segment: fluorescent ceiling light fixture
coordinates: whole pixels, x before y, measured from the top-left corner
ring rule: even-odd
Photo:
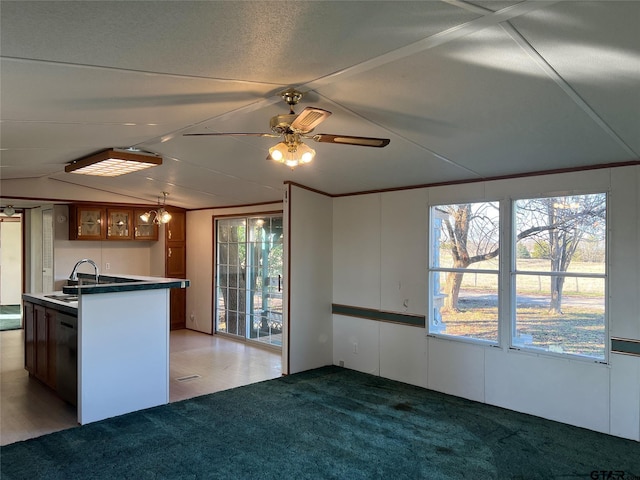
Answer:
[[[76,160],[65,166],[65,172],[88,175],[112,177],[126,174],[138,171],[155,166],[162,165],[162,157],[149,153],[125,149],[110,149]]]

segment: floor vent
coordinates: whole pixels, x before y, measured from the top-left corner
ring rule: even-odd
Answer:
[[[178,378],[176,378],[176,381],[181,382],[182,382],[195,379],[200,378],[200,375],[194,374],[195,375],[190,375]]]

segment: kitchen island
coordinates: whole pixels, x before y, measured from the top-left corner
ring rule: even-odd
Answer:
[[[76,336],[77,405],[78,423],[84,424],[146,408],[169,403],[169,288],[188,288],[189,280],[179,279],[123,275],[115,276],[101,276],[98,283],[92,282],[93,276],[81,274],[78,285],[65,285],[62,291],[38,294],[24,294],[25,314],[25,367],[35,376],[57,390],[65,384],[62,368],[69,369],[68,360],[74,355],[71,343]],[[61,337],[56,338],[57,332],[73,329],[73,317],[77,318],[77,331],[64,336],[64,343],[60,344]],[[29,325],[29,310],[45,312],[43,319],[38,323],[39,315],[31,313],[33,324]],[[33,345],[28,346],[31,328]]]

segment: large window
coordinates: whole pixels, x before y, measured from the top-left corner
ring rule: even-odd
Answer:
[[[431,226],[430,273],[430,304],[429,333],[456,337],[498,344],[499,336],[499,237],[500,233],[499,206],[497,202],[471,203],[433,206],[430,211]]]
[[[606,194],[591,194],[516,200],[514,204],[515,233],[514,238],[515,267],[512,271],[512,294],[515,298],[512,332],[512,346],[594,358],[601,361],[605,361],[606,291]]]
[[[521,199],[502,205],[506,218],[513,219],[501,227],[499,202],[486,202],[440,205],[430,207],[429,304],[428,331],[433,335],[506,346],[518,349],[606,362],[606,263],[606,193]],[[500,236],[513,239],[509,255],[500,255]]]

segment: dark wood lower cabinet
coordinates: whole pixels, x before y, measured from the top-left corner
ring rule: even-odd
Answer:
[[[48,343],[46,309],[45,307],[38,305],[34,305],[35,329],[35,335],[36,355],[35,353],[36,360],[35,377],[47,384],[48,382]]]
[[[56,335],[57,331],[56,326],[56,319],[57,311],[46,308],[45,312],[47,336],[47,371],[45,383],[55,390],[57,386],[57,339]]]
[[[170,289],[170,330],[182,329],[186,327],[186,289],[177,289]]]
[[[28,302],[24,302],[25,348],[25,369],[32,375],[53,389],[56,388],[57,373],[56,362],[57,355],[56,344],[56,310]]]
[[[36,356],[35,341],[35,328],[34,305],[28,302],[24,302],[23,309],[24,332],[25,338],[25,368],[31,375],[35,375]]]

